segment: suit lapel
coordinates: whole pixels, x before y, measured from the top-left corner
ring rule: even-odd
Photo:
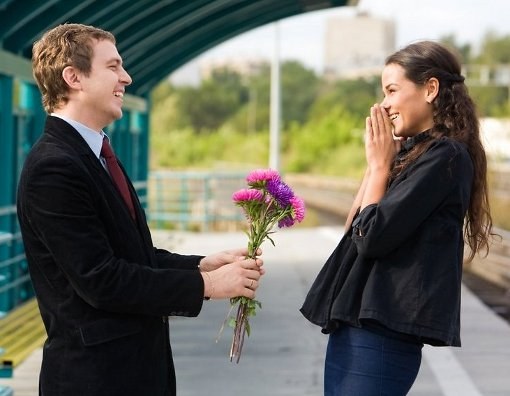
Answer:
[[[107,190],[109,194],[115,197],[119,205],[125,209],[127,215],[135,225],[135,221],[132,219],[126,204],[117,190],[109,175],[101,163],[87,143],[75,128],[65,121],[57,117],[52,116],[48,116],[46,121],[45,132],[56,139],[61,143],[68,145],[81,157],[85,165],[90,171],[96,175],[102,186],[102,188]],[[137,197],[136,192],[122,164],[118,162],[126,178],[133,201],[137,218],[136,225],[140,232],[140,227],[144,228],[140,221],[145,218],[144,214]]]

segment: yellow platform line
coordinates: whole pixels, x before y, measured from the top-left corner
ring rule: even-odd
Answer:
[[[0,320],[0,347],[3,353],[0,354],[0,377],[12,375],[12,369],[20,363],[36,349],[42,346],[46,337],[45,329],[38,308],[36,299],[35,297],[12,311]]]

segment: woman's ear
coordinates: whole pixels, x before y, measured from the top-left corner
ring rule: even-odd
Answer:
[[[62,76],[64,80],[71,89],[81,89],[80,76],[77,72],[75,68],[71,66],[67,66],[63,69],[62,74]]]
[[[425,98],[428,103],[432,103],[437,96],[439,91],[439,82],[437,78],[433,77],[432,77],[425,83],[426,91],[426,96]]]

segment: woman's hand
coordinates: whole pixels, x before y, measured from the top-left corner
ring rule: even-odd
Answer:
[[[367,117],[366,122],[365,150],[368,166],[371,172],[389,172],[397,151],[400,147],[400,142],[395,140],[392,132],[393,127],[385,109],[376,103],[370,110],[370,117]]]
[[[400,145],[394,138],[392,131],[393,127],[385,109],[376,103],[370,110],[370,116],[366,120],[365,149],[367,164],[366,184],[361,201],[361,209],[364,209],[368,205],[377,203],[381,200],[385,193],[390,175],[391,167]]]

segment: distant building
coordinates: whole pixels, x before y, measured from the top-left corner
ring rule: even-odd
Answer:
[[[480,121],[480,127],[483,143],[488,156],[490,160],[510,164],[510,119],[488,118],[482,118]]]
[[[471,86],[497,86],[510,87],[510,64],[468,64],[466,65],[462,65],[462,73],[466,78],[466,83]]]
[[[197,61],[191,61],[181,67],[172,73],[169,77],[170,82],[175,86],[191,86],[195,87],[199,86],[201,82],[200,77],[199,67]]]
[[[370,16],[366,13],[360,13],[353,17],[337,17],[328,19],[326,27],[324,73],[327,78],[332,79],[368,77],[380,74],[384,65],[385,58],[395,51],[396,35],[395,21]]]
[[[250,59],[244,58],[223,58],[217,59],[194,60],[184,65],[169,76],[170,82],[176,86],[199,86],[203,80],[208,79],[215,70],[227,69],[236,72],[242,76],[248,76],[253,75],[259,72],[263,66],[270,64],[267,60],[260,58],[254,58]]]
[[[202,80],[209,78],[215,70],[227,69],[236,72],[242,76],[249,76],[257,74],[266,65],[268,65],[268,61],[262,58],[232,58],[210,59],[200,62],[200,76]]]

